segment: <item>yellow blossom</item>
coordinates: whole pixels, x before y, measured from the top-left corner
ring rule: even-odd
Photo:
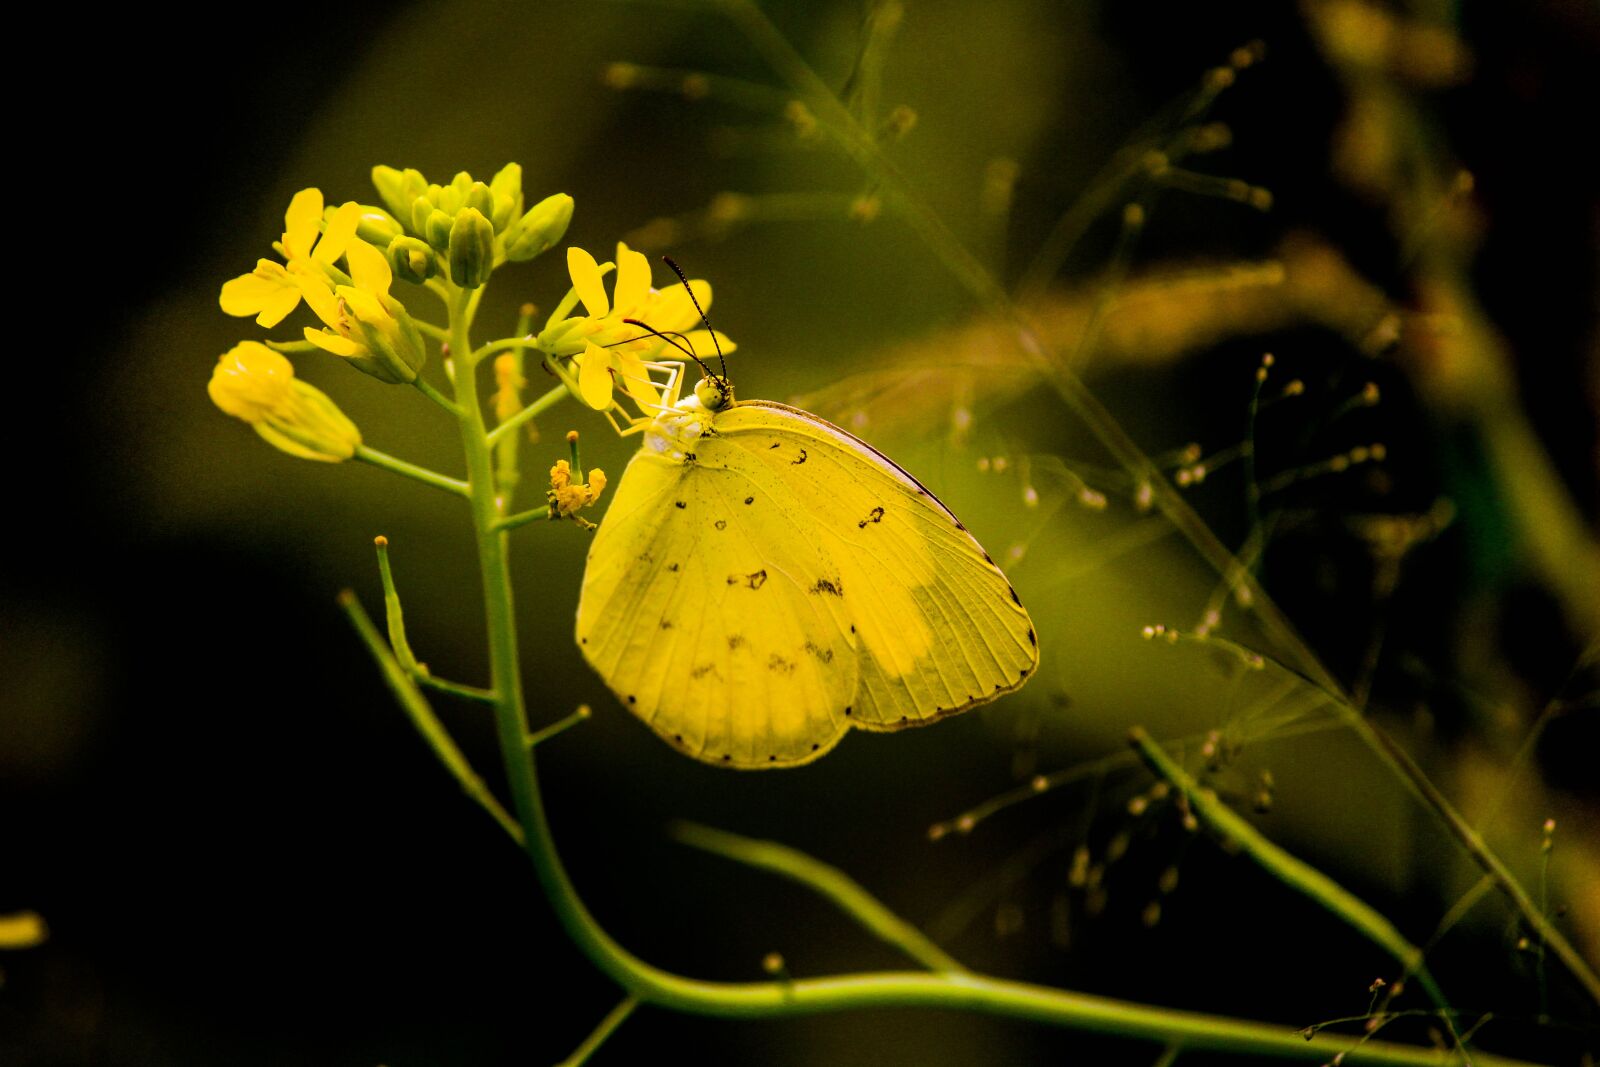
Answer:
[[[714,346],[710,330],[692,328],[702,323],[695,302],[708,311],[713,297],[710,284],[697,278],[689,283],[694,299],[676,282],[663,291],[651,287],[651,268],[647,257],[618,243],[615,284],[608,298],[601,268],[590,253],[578,247],[568,248],[567,259],[573,290],[537,338],[538,348],[553,356],[572,356],[579,371],[580,397],[587,406],[603,411],[612,403],[613,375],[619,377],[628,395],[641,405],[659,404],[658,388],[651,385],[642,361],[682,357],[665,340],[625,320],[637,320],[664,334],[683,334],[679,341],[704,358],[718,346],[726,354],[736,347],[724,334],[717,333]],[[568,316],[577,301],[582,303],[585,315]]]
[[[556,462],[550,471],[550,490],[548,494],[551,518],[575,517],[579,509],[597,502],[608,481],[602,469],[595,468],[588,471],[588,484],[573,483],[570,463],[564,459]]]
[[[250,423],[261,437],[282,451],[301,458],[336,463],[350,458],[361,443],[360,431],[323,392],[295,377],[291,361],[261,343],[245,340],[220,358],[208,386],[209,396],[220,410]]]
[[[218,303],[226,314],[242,317],[254,315],[260,326],[270,328],[278,324],[299,305],[303,292],[298,276],[304,273],[320,277],[344,254],[361,220],[362,209],[352,201],[335,210],[323,228],[324,201],[321,191],[312,187],[296,193],[285,215],[285,229],[276,247],[289,266],[261,258],[254,270],[224,283]]]
[[[326,279],[304,275],[296,276],[307,303],[327,328],[319,330],[307,326],[303,334],[310,343],[348,360],[362,370],[388,383],[407,383],[414,381],[427,353],[419,333],[402,304],[388,294],[393,278],[386,255],[358,239],[351,239],[344,253],[353,285],[333,285]]]

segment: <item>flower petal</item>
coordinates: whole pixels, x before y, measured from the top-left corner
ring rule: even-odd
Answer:
[[[360,240],[351,240],[345,251],[352,279],[356,287],[369,292],[387,294],[392,283],[392,273],[387,257],[372,245]],[[319,257],[322,250],[320,245],[318,251]]]
[[[287,278],[281,281],[264,274],[259,270],[239,276],[223,284],[219,297],[220,307],[226,314],[239,317],[255,315],[263,308],[270,297],[285,285]],[[263,265],[271,262],[262,260]]]
[[[658,387],[650,380],[647,370],[640,359],[631,352],[621,349],[613,350],[616,367],[626,392],[640,407],[644,412],[649,413],[661,406],[662,400]]]
[[[648,310],[650,324],[659,330],[668,331],[684,331],[702,325],[702,316],[695,308],[683,286],[675,285],[659,293]],[[689,287],[702,309],[709,312],[711,304],[712,292],[710,284],[702,279],[690,280]]]
[[[320,348],[336,355],[347,357],[363,354],[366,350],[365,346],[327,330],[318,330],[307,326],[304,330],[305,339]]]
[[[724,356],[734,351],[738,347],[729,337],[719,331],[715,331],[716,344],[712,340],[712,331],[699,329],[688,331],[684,336],[684,340],[697,355],[704,359],[714,358],[720,346],[720,351]]]
[[[312,255],[314,259],[326,264],[332,264],[345,253],[352,242],[361,217],[361,208],[356,202],[350,201],[341,205],[329,219]]]
[[[298,275],[295,279],[306,301],[318,318],[328,326],[337,330],[343,324],[338,300],[326,284],[314,278]]]
[[[606,350],[590,344],[582,355],[579,371],[579,383],[581,398],[585,404],[596,410],[604,411],[611,405],[613,386],[610,370],[611,358]]]
[[[292,259],[309,256],[320,228],[324,204],[323,195],[319,189],[309,188],[295,194],[285,215],[285,228],[283,239],[286,257]]]
[[[258,325],[268,329],[276,326],[297,308],[302,298],[302,291],[296,286],[288,285],[280,288],[263,302],[261,310],[256,319]]]
[[[617,275],[613,293],[614,305],[619,313],[630,314],[639,311],[649,291],[651,278],[651,269],[649,261],[642,253],[628,249],[625,244],[619,243],[617,257]]]
[[[601,318],[609,313],[610,305],[605,292],[598,266],[593,256],[583,249],[570,246],[567,253],[567,263],[573,286],[590,317]]]

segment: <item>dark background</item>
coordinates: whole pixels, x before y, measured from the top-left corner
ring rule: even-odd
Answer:
[[[722,189],[862,185],[825,152],[777,162],[718,156],[708,131],[752,120],[726,103],[612,93],[598,79],[604,62],[626,59],[772,81],[719,19],[650,7],[468,3],[336,4],[299,26],[283,11],[184,21],[145,11],[39,28],[64,77],[93,88],[86,107],[42,91],[14,116],[28,166],[13,169],[13,266],[8,515],[0,611],[0,910],[38,909],[52,933],[43,947],[0,955],[0,1059],[21,1064],[553,1062],[572,1049],[617,996],[558,930],[520,855],[464,800],[396,711],[332,603],[346,583],[377,607],[370,535],[390,535],[415,642],[441,674],[482,677],[481,630],[462,515],[370,469],[292,463],[210,408],[202,389],[215,355],[255,329],[215,310],[215,289],[265,251],[295,188],[367,200],[370,164],[420,165],[435,181],[521,159],[531,199],[564,188],[580,205],[570,240],[598,251],[649,217],[691,211]],[[1049,770],[1112,750],[1135,721],[1172,736],[1212,722],[1180,698],[1190,680],[1096,643],[1105,628],[1168,619],[1153,588],[1208,589],[1181,552],[1059,593],[1031,571],[1017,579],[1061,672],[1038,681],[1032,702],[892,739],[853,738],[813,769],[733,777],[678,758],[615,707],[569,646],[583,542],[564,527],[534,531],[519,563],[538,721],[592,700],[596,720],[550,744],[542,761],[555,830],[580,888],[605,926],[642,957],[697,977],[757,978],[762,954],[780,949],[797,976],[898,963],[804,891],[671,844],[661,826],[677,815],[791,843],[843,867],[913,921],[938,925],[965,888],[1031,842],[1058,835],[1058,853],[978,912],[947,944],[972,967],[1093,992],[1299,1025],[1364,1010],[1367,983],[1391,965],[1305,902],[1168,823],[1141,826],[1098,917],[1074,910],[1068,946],[1052,944],[1050,914],[1075,842],[1103,849],[1139,776],[1049,798],[968,839],[930,845],[925,828],[1013,785],[1019,765]],[[1291,229],[1320,233],[1395,303],[1416,306],[1419,271],[1400,260],[1389,208],[1340,184],[1329,152],[1350,95],[1294,6],[1136,3],[1071,8],[1018,4],[909,7],[904,34],[931,50],[890,49],[889,82],[921,117],[907,148],[949,164],[917,170],[932,201],[961,229],[958,141],[1022,163],[1004,273],[1017,275],[1039,234],[1126,136],[1246,40],[1266,40],[1269,58],[1217,103],[1235,147],[1194,165],[1273,189],[1271,214],[1164,193],[1134,265],[1268,255]],[[1593,6],[1461,4],[1455,25],[1474,62],[1465,81],[1416,94],[1441,158],[1471,170],[1481,240],[1466,261],[1472,291],[1511,355],[1520,406],[1592,534],[1596,513],[1597,180],[1587,161],[1600,50]],[[1316,489],[1324,513],[1421,510],[1442,493],[1460,501],[1466,519],[1417,558],[1383,622],[1391,636],[1373,701],[1404,732],[1427,705],[1429,764],[1454,796],[1476,781],[1461,760],[1501,756],[1454,683],[1491,656],[1513,737],[1552,696],[1592,692],[1593,678],[1569,677],[1587,639],[1515,548],[1470,418],[1435,405],[1414,364],[1376,364],[1388,405],[1375,425],[1396,457],[1389,483]],[[864,228],[838,220],[765,226],[672,250],[718,286],[718,326],[741,340],[748,395],[789,395],[873,366],[881,349],[964,322],[972,309],[892,220]],[[1273,754],[1285,798],[1263,828],[1365,896],[1420,942],[1472,878],[1446,839],[1348,739],[1322,734],[1316,747]],[[717,1063],[1149,1061],[1153,1049],[982,1018],[905,1012],[737,1024],[643,1010],[594,1061],[624,1064],[671,1049]],[[1358,357],[1330,329],[1294,324],[1209,346],[1168,367],[1111,367],[1091,380],[1148,450],[1238,440],[1251,367],[1269,349],[1313,383]],[[1464,1007],[1498,1012],[1485,1046],[1550,1062],[1575,1062],[1596,1018],[1552,964],[1550,1003],[1562,1026],[1536,1027],[1535,969],[1493,901],[1440,946],[1434,969]],[[1283,541],[1267,559],[1266,582],[1340,677],[1351,678],[1378,620],[1363,556],[1322,523]],[[1526,874],[1544,814],[1561,810],[1563,839],[1596,854],[1593,703],[1550,724],[1528,771],[1539,800],[1509,842]],[[451,468],[447,437],[417,400],[324,367],[307,374],[342,401],[376,446]],[[858,9],[776,6],[773,18],[835,87],[850,68]],[[1048,396],[1027,394],[1001,409],[1040,451],[1088,448]],[[988,542],[1012,531],[944,457],[932,480]],[[563,279],[550,256],[501,288],[501,317],[529,294],[548,308]],[[482,768],[494,760],[488,719],[438,702]],[[1064,283],[1089,277],[1106,259],[1115,227],[1097,226],[1066,266]],[[1139,921],[1157,874],[1181,859],[1184,884],[1153,929]],[[1195,500],[1232,545],[1245,529],[1222,492]],[[1582,901],[1596,868],[1573,866],[1552,896]],[[627,450],[583,424],[611,471]],[[1593,959],[1593,907],[1572,917]],[[1260,451],[1292,433],[1263,421]]]

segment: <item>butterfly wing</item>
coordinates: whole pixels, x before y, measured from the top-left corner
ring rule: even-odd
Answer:
[[[955,516],[910,475],[865,442],[807,412],[768,401],[746,401],[716,415],[713,435],[696,446],[699,457],[742,469],[753,461],[789,500],[788,510],[805,515],[804,536],[822,550],[834,566],[833,593],[848,615],[860,671],[848,718],[856,726],[884,731],[929,722],[985,702],[1020,686],[1038,664],[1038,645],[1033,625],[1009,581]]]
[[[578,611],[577,635],[580,649],[621,701],[666,739],[703,761],[744,768],[783,766],[808,762],[830,749],[848,729],[847,709],[857,688],[858,663],[846,613],[838,598],[818,593],[818,583],[835,579],[837,569],[777,480],[743,451],[681,463],[643,450],[632,459],[590,549]]]

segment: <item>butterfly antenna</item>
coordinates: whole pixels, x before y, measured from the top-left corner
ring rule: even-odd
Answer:
[[[725,357],[720,348],[720,344],[705,312],[701,307],[684,272],[672,258],[664,255],[662,259],[678,277],[696,310],[700,313],[701,321],[712,339],[722,371],[722,381],[727,382],[727,375]]]
[[[709,369],[688,344],[687,337],[681,333],[660,331],[640,320],[625,317],[622,321],[626,324],[636,326],[665,341],[694,361],[707,377],[715,377]],[[600,347],[615,347],[619,345],[631,343],[639,338],[631,338]],[[681,338],[681,342],[673,338]]]

